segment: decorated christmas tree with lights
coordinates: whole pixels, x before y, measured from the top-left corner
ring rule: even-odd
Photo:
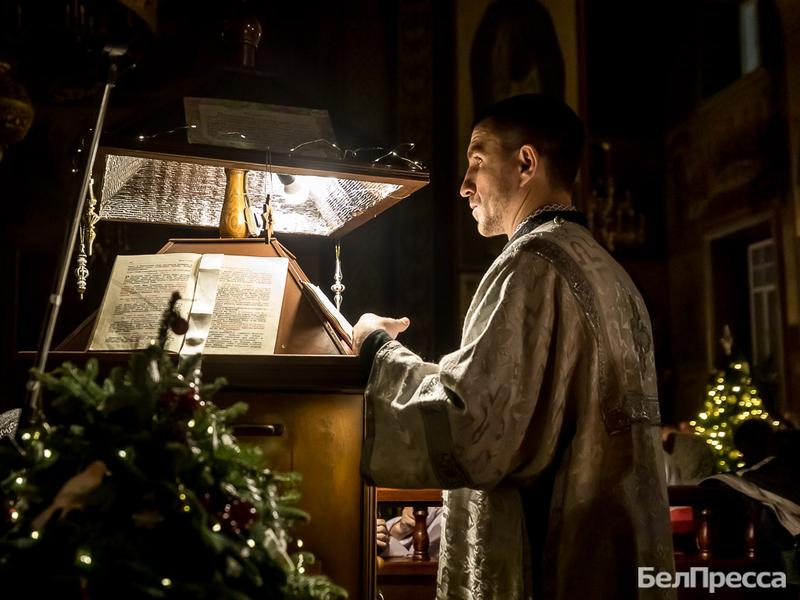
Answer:
[[[752,382],[749,363],[740,356],[734,357],[732,353],[733,338],[727,324],[723,330],[723,336],[720,341],[726,357],[726,366],[714,373],[708,382],[704,407],[695,420],[690,421],[695,433],[705,438],[715,454],[717,472],[732,472],[745,466],[740,452],[734,447],[733,437],[737,427],[743,422],[749,419],[763,419],[776,425],[765,408],[757,388]]]
[[[277,598],[331,600],[345,596],[345,591],[324,577],[305,572],[313,557],[303,551],[302,541],[292,537],[292,525],[309,517],[295,506],[297,475],[270,472],[258,448],[237,443],[230,423],[247,408],[242,404],[223,409],[212,404],[213,393],[225,382],[202,383],[198,355],[180,362],[163,350],[168,331],[184,332],[188,323],[175,312],[176,293],[162,320],[159,340],[143,352],[132,355],[129,366],[115,368],[103,382],[98,381],[98,364],[91,359],[83,369],[66,363],[49,374],[37,374],[48,393],[45,413],[22,425],[15,441],[0,446],[0,591],[8,598],[220,599]]]

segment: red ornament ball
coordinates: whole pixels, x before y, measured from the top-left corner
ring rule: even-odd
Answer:
[[[194,413],[197,409],[203,405],[200,394],[196,388],[191,387],[184,389],[171,389],[164,392],[161,396],[161,401],[166,403],[174,410],[180,413],[189,414]]]
[[[201,398],[199,392],[193,388],[187,388],[184,392],[177,396],[176,402],[176,406],[179,411],[187,413],[192,413],[200,407]]]
[[[238,534],[242,529],[246,529],[250,527],[256,518],[257,512],[254,506],[249,501],[235,499],[225,504],[222,512],[219,516],[222,524],[232,531]]]

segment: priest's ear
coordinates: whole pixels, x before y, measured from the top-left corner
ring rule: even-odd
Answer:
[[[541,158],[537,150],[530,144],[523,144],[518,151],[518,162],[520,173],[520,185],[526,185],[538,172]]]

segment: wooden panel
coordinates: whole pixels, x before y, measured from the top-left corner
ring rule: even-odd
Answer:
[[[304,542],[304,548],[313,553],[321,563],[322,572],[347,589],[351,598],[368,597],[364,574],[368,560],[373,560],[374,547],[365,536],[367,529],[374,538],[374,512],[364,506],[365,488],[360,476],[359,465],[362,441],[363,399],[362,395],[243,393],[225,393],[218,396],[221,405],[240,400],[248,402],[250,409],[242,420],[242,424],[281,425],[284,433],[279,436],[239,436],[242,440],[254,443],[262,447],[276,470],[297,471],[303,476],[300,507],[312,514],[312,522],[296,528],[295,532]]]
[[[257,356],[209,355],[203,357],[203,373],[205,379],[210,380],[216,377],[225,377],[228,382],[224,389],[228,391],[239,390],[303,391],[317,391],[355,393],[363,393],[368,376],[368,370],[358,357],[350,356],[288,355]],[[126,352],[52,351],[49,356],[49,364],[54,365],[67,361],[82,365],[90,358],[96,358],[105,371],[114,366],[127,364],[130,355]],[[23,374],[33,363],[35,351],[18,352],[18,371]]]
[[[383,579],[387,579],[391,576],[436,576],[438,569],[438,560],[422,561],[414,561],[406,557],[395,557],[383,559],[378,569],[379,578]]]
[[[427,506],[442,505],[442,489],[412,489],[390,488],[377,488],[377,502],[406,503],[410,505],[414,503],[426,503]]]
[[[434,600],[436,593],[436,581],[438,566],[438,561],[415,562],[408,558],[390,558],[382,561],[378,571],[377,587],[385,600]]]

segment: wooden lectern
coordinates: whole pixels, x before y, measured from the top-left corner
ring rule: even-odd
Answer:
[[[295,531],[305,550],[312,552],[320,563],[321,571],[347,590],[351,598],[373,598],[375,593],[375,491],[361,481],[359,466],[364,427],[363,391],[368,373],[357,357],[342,354],[343,342],[322,314],[303,293],[302,281],[308,281],[293,255],[274,239],[269,245],[262,239],[176,239],[168,242],[159,252],[216,253],[289,258],[289,266],[275,353],[270,356],[241,356],[209,355],[204,357],[202,365],[205,380],[223,375],[229,383],[215,396],[215,403],[224,406],[239,401],[248,402],[250,409],[236,430],[240,439],[261,446],[271,468],[277,471],[298,471],[302,476],[300,507],[311,514],[313,520]],[[128,360],[128,352],[86,352],[96,316],[92,316],[51,353],[51,365],[68,360],[81,364],[91,356],[97,358],[103,371]]]
[[[204,355],[201,370],[206,381],[222,375],[229,382],[214,398],[221,406],[244,400],[251,407],[235,431],[242,440],[262,446],[271,468],[277,471],[296,471],[302,475],[300,507],[310,513],[312,521],[294,531],[306,550],[315,554],[322,572],[347,590],[351,599],[375,598],[375,540],[376,506],[374,489],[363,484],[359,468],[365,421],[363,392],[369,372],[357,357],[351,356],[348,342],[338,334],[336,324],[305,295],[303,283],[308,280],[293,255],[274,239],[268,245],[263,238],[227,239],[170,239],[160,253],[191,252],[289,258],[289,265],[274,355],[265,356]],[[102,220],[216,228],[231,193],[225,173],[243,169],[241,195],[253,207],[261,207],[270,197],[276,232],[339,238],[429,183],[429,175],[419,164],[405,159],[404,166],[307,157],[296,154],[214,146],[123,135],[115,139],[106,136],[100,148],[94,176],[99,213],[86,216],[91,226]],[[50,354],[51,365],[68,360],[80,364],[90,357],[96,358],[104,371],[128,361],[128,352],[87,352],[95,319],[93,315]],[[285,181],[299,183],[307,197],[290,201]],[[384,156],[398,156],[393,150]]]

